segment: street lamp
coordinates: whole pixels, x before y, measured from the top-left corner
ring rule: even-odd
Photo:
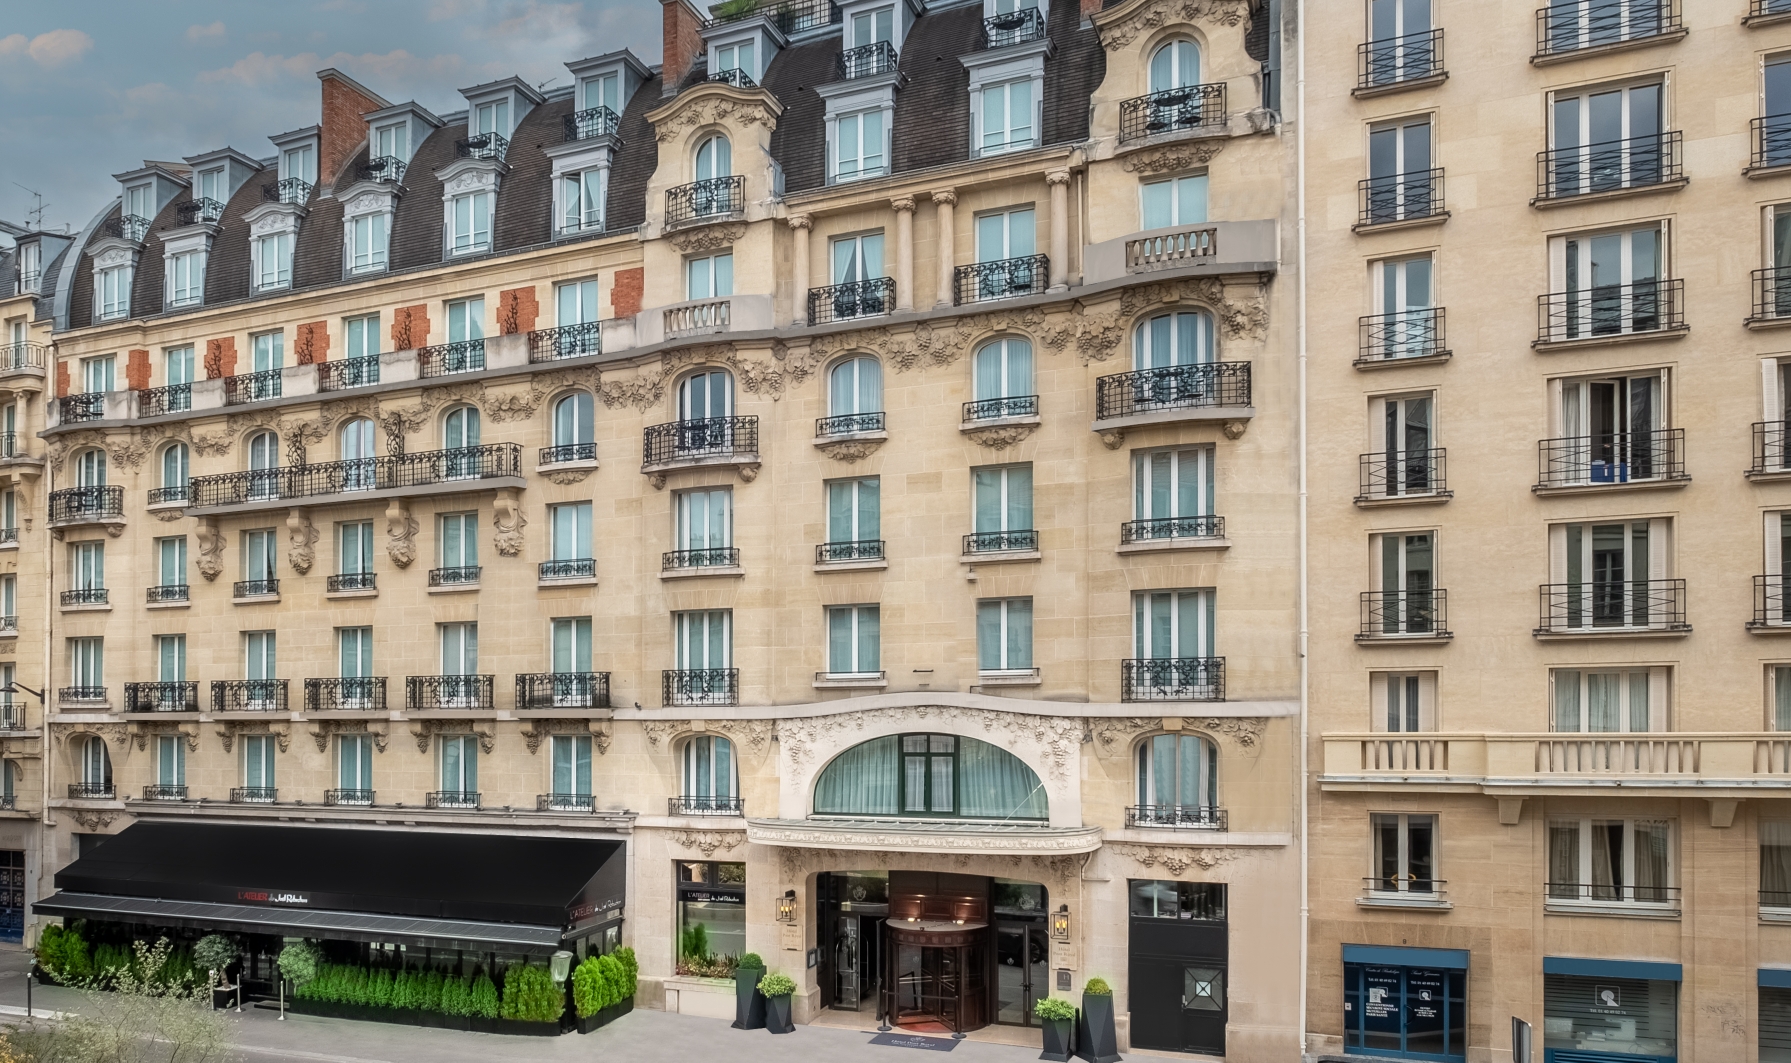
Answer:
[[[778,921],[785,923],[794,923],[796,918],[796,907],[797,899],[794,889],[785,892],[778,904]]]
[[[1051,914],[1051,935],[1060,941],[1068,942],[1069,938],[1070,919],[1067,904],[1062,904],[1057,911]]]
[[[44,691],[36,690],[19,683],[16,680],[0,687],[0,693],[28,693],[39,698],[40,704],[44,702],[45,696]]]

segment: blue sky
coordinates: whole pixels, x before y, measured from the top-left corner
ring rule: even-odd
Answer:
[[[35,200],[19,184],[43,193],[45,227],[80,229],[119,189],[109,175],[134,168],[146,159],[174,160],[228,144],[258,158],[273,154],[266,136],[314,123],[319,117],[318,68],[337,67],[394,103],[414,100],[439,113],[465,107],[456,90],[512,74],[552,88],[570,83],[564,62],[629,46],[649,65],[659,62],[660,4],[654,0],[290,0],[251,3],[217,0],[0,0],[0,191],[0,219],[23,223]]]

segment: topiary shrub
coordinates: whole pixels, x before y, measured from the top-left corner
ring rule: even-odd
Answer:
[[[417,1006],[425,1010],[438,1012],[442,1010],[442,998],[444,986],[444,978],[438,970],[430,970],[422,975],[420,983],[419,1002]]]
[[[481,971],[473,980],[470,992],[470,1014],[477,1017],[490,1018],[498,1018],[500,1013],[500,1005],[497,987],[488,975]]]
[[[572,973],[574,1008],[577,1015],[582,1018],[596,1013],[609,1005],[608,995],[609,989],[601,961],[603,957],[592,956],[583,961]]]
[[[1074,1019],[1076,1014],[1076,1008],[1071,1002],[1056,997],[1048,997],[1038,1001],[1034,1006],[1035,1017],[1046,1020],[1067,1020]]]
[[[736,962],[737,970],[756,969],[763,970],[765,965],[761,957],[756,953],[749,952],[742,955]]]
[[[380,969],[372,972],[369,982],[368,993],[368,1004],[377,1007],[393,1007],[394,981],[391,970]]]
[[[757,987],[760,993],[768,998],[793,994],[798,986],[790,976],[780,973],[769,973],[759,980]]]
[[[239,950],[235,942],[225,935],[213,933],[201,938],[194,946],[192,955],[195,965],[202,970],[217,972],[221,978],[223,972],[236,961],[239,955]]]
[[[1084,986],[1083,992],[1088,995],[1112,996],[1112,990],[1108,983],[1102,978],[1097,976],[1089,979]]]
[[[467,1016],[472,1014],[470,988],[466,979],[460,976],[450,975],[445,978],[441,995],[440,1009],[444,1014],[452,1016]]]
[[[564,992],[555,984],[547,968],[529,965],[511,967],[505,974],[501,1007],[501,1017],[525,1021],[544,1022],[557,1022],[564,1010]]]
[[[316,943],[308,940],[302,940],[286,945],[278,956],[277,965],[284,979],[301,986],[314,979],[323,960],[322,950]]]
[[[69,983],[85,982],[92,977],[93,968],[87,943],[78,929],[53,925],[44,928],[37,949],[38,962],[45,972],[60,982]]]
[[[623,969],[624,980],[624,987],[623,998],[631,998],[636,995],[638,987],[638,974],[639,964],[634,950],[630,947],[621,947],[611,954]]]

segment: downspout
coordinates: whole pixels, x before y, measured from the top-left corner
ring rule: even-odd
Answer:
[[[1298,650],[1300,674],[1299,707],[1300,864],[1299,973],[1298,1035],[1302,1060],[1305,1056],[1308,1022],[1310,899],[1310,790],[1309,773],[1310,703],[1308,563],[1309,555],[1308,505],[1308,288],[1306,160],[1306,67],[1305,58],[1306,0],[1295,0],[1295,21],[1297,81],[1296,92],[1297,303],[1298,457]]]

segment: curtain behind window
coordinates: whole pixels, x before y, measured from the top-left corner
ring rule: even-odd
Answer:
[[[814,806],[816,814],[899,815],[899,736],[889,736],[864,743],[847,750],[827,765],[817,783]]]
[[[1023,761],[1003,749],[972,738],[960,738],[958,744],[960,815],[992,818],[1043,819],[1047,817],[1047,800],[1038,776]]]

